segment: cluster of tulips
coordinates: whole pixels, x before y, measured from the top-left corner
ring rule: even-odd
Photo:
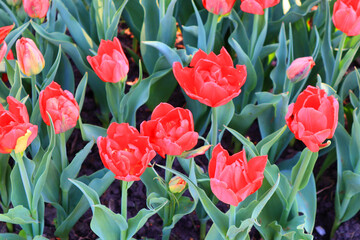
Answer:
[[[0,220],[7,223],[8,233],[0,233],[0,239],[44,239],[45,202],[56,208],[55,236],[67,240],[73,226],[90,206],[92,213],[91,229],[101,240],[131,239],[153,214],[158,214],[163,221],[162,239],[171,239],[171,230],[182,217],[195,211],[200,221],[200,239],[249,239],[249,231],[255,227],[264,239],[313,239],[316,209],[316,189],[313,171],[318,156],[327,155],[322,171],[337,161],[338,181],[335,192],[335,217],[331,237],[340,224],[358,213],[360,192],[359,134],[360,126],[360,75],[356,69],[349,73],[348,69],[360,46],[360,2],[356,0],[316,1],[260,0],[179,0],[137,1],[88,0],[82,1],[56,0],[9,0],[0,3],[0,10],[9,16],[0,22],[14,22],[0,27],[0,68],[3,80],[0,84],[0,201],[2,210]],[[130,219],[127,213],[127,193],[133,181],[142,181],[147,189],[147,206]],[[98,116],[104,126],[84,123],[80,115],[88,82],[101,112]],[[139,40],[141,60],[134,49],[126,48],[132,59],[128,58],[118,37],[118,25],[124,10],[124,19]],[[121,180],[121,214],[116,213],[100,203],[100,197],[115,179]],[[88,176],[77,176],[95,141],[104,168]],[[69,163],[66,143],[75,127],[80,130],[82,139],[89,142]],[[275,164],[286,148],[294,145],[294,137],[306,147],[285,163]],[[186,102],[185,107],[173,106],[166,102],[177,85],[181,86]],[[136,128],[136,110],[145,103],[152,110],[151,119],[140,122],[140,130]],[[139,78],[128,88],[129,62],[139,59]],[[255,144],[245,134],[256,119],[262,140]],[[226,130],[232,135],[235,148],[228,151],[221,140]],[[74,75],[69,57],[84,76],[75,90]],[[209,160],[207,170],[198,166],[194,158],[202,154]],[[181,31],[185,48],[174,48],[176,32]],[[216,205],[218,200],[231,206],[225,214]],[[172,168],[176,158],[186,174]],[[166,160],[166,166],[154,160],[157,154]],[[22,230],[15,234],[12,224],[19,224]],[[166,169],[163,177],[157,173],[158,168]],[[207,233],[206,226],[210,218],[213,224]],[[136,20],[139,11],[143,13],[142,20]],[[94,23],[86,25],[85,19],[93,19]],[[20,15],[19,9],[23,9],[28,16]],[[149,76],[143,79],[143,71]],[[14,164],[8,162],[11,155]],[[188,190],[191,197],[183,193]]]

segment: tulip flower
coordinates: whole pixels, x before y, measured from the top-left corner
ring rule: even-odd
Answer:
[[[203,5],[208,11],[217,15],[225,15],[230,13],[233,6],[236,0],[202,0]]]
[[[197,144],[198,138],[198,133],[194,131],[194,126],[193,117],[191,111],[179,107],[175,108],[171,105],[167,103],[160,103],[153,111],[150,121],[144,121],[140,127],[141,134],[150,138],[150,141],[157,153],[158,153],[164,158],[166,154],[174,156],[177,155],[181,155],[185,151],[192,149]]]
[[[76,126],[77,121],[79,118],[79,106],[71,92],[66,90],[62,90],[60,84],[53,82],[48,86],[44,90],[40,92],[39,101],[40,112],[43,119],[46,124],[50,126],[50,120],[47,114],[48,112],[52,119],[54,125],[55,133],[57,134],[62,133]]]
[[[195,99],[206,105],[212,107],[216,107],[224,105],[240,94],[241,88],[244,84],[246,79],[247,73],[245,65],[238,65],[234,68],[232,59],[224,47],[221,50],[219,55],[215,55],[213,52],[207,54],[201,50],[197,51],[188,67],[183,68],[179,62],[175,62],[173,66],[173,72],[179,84],[190,98]]]
[[[267,156],[257,156],[247,161],[245,150],[230,156],[228,152],[222,148],[222,147],[219,143],[214,149],[209,164],[209,173],[211,190],[220,201],[233,206],[236,206],[247,197],[256,191],[261,187],[264,176],[263,174],[268,158]]]
[[[156,153],[150,143],[149,137],[140,135],[136,128],[131,126],[127,123],[123,123],[119,124],[114,122],[108,128],[106,137],[98,137],[97,142],[101,159],[105,167],[110,170],[116,175],[115,178],[121,180],[129,182],[130,181],[138,181],[150,162],[156,155]]]
[[[326,146],[327,144],[323,144],[324,141],[333,137],[336,128],[338,123],[338,118],[339,104],[337,100],[334,96],[327,96],[326,91],[312,86],[308,86],[298,97],[295,103],[290,104],[285,119],[289,128],[294,134],[296,139],[300,140],[313,152],[318,152],[320,147]]]
[[[44,57],[36,45],[31,39],[27,38],[22,38],[16,41],[16,51],[18,59],[19,66],[22,73],[27,76],[32,76],[36,75],[41,72],[45,65]]]
[[[7,51],[7,45],[5,41],[4,41],[1,47],[0,48],[0,63],[5,56]]]
[[[38,127],[34,125],[29,122],[29,116],[25,105],[17,100],[11,96],[7,96],[7,101],[9,106],[9,110],[5,110],[3,106],[0,103],[0,153],[5,154],[10,153],[15,149],[15,153],[19,153],[23,152],[30,143],[34,140],[37,135]]]
[[[302,80],[308,76],[310,72],[311,69],[315,66],[315,62],[314,62],[312,57],[301,57],[303,58],[298,58],[294,60],[288,68],[286,72],[287,76],[291,82],[295,82],[295,83]]]
[[[333,19],[334,26],[343,32],[348,36],[353,36],[360,35],[360,1],[358,0],[337,0],[334,5],[333,12],[332,21]]]
[[[185,189],[186,185],[186,181],[181,178],[182,177],[176,176],[172,178],[169,183],[169,188],[170,192],[175,193],[179,193],[183,191]]]
[[[0,44],[2,44],[7,35],[8,35],[13,28],[14,28],[15,24],[7,26],[5,26],[0,28]]]
[[[87,55],[87,59],[93,69],[100,79],[105,82],[110,82],[114,83],[125,80],[129,70],[129,63],[123,51],[122,47],[118,38],[114,37],[113,41],[109,40],[101,40],[97,55],[93,57]]]
[[[263,15],[264,13],[264,9],[272,7],[280,3],[280,0],[241,0],[241,4],[240,7],[243,12],[251,13],[252,14]]]
[[[49,7],[49,0],[23,0],[23,4],[25,12],[32,18],[44,18],[46,15],[48,11]]]

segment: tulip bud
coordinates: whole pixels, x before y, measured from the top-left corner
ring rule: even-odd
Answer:
[[[16,43],[16,50],[18,58],[18,61],[20,69],[24,75],[29,76],[36,75],[41,72],[45,65],[45,62],[42,54],[39,50],[36,45],[31,39],[27,38],[20,38]]]
[[[169,188],[172,193],[179,193],[183,191],[185,189],[186,185],[186,181],[184,181],[181,177],[177,176],[176,176],[172,178],[169,183]]]
[[[302,80],[307,77],[311,69],[314,67],[315,63],[312,57],[301,57],[303,58],[298,58],[294,60],[288,68],[286,72],[287,76],[291,82],[295,83]]]
[[[7,4],[11,6],[15,6],[13,7],[20,5],[21,1],[22,0],[6,0]]]
[[[25,12],[32,18],[44,18],[46,15],[49,8],[49,0],[23,0],[23,4]]]

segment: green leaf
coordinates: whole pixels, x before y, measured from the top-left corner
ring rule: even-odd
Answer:
[[[21,205],[17,206],[16,206],[8,211],[8,213],[2,214],[0,214],[0,221],[1,221],[14,224],[28,224],[37,223],[37,221],[31,217],[31,215],[30,211]]]
[[[287,125],[283,125],[285,126],[283,127],[277,131],[269,135],[265,138],[260,141],[256,146],[257,151],[261,154],[259,155],[267,155],[270,149],[278,140],[282,135],[287,128]]]
[[[82,137],[83,140],[86,141],[90,141],[94,139],[96,140],[99,136],[106,137],[107,135],[107,131],[106,129],[99,126],[94,125],[90,124],[83,124],[81,118],[79,118],[79,124]]]
[[[193,0],[191,0],[192,5],[194,9],[195,14],[197,22],[197,38],[198,40],[197,45],[198,49],[203,49],[201,50],[206,51],[207,42],[206,38],[207,39],[204,25],[202,21],[201,17]]]
[[[276,67],[271,71],[270,78],[272,79],[274,87],[274,93],[277,94],[287,91],[289,89],[285,89],[284,86],[286,86],[286,81],[289,81],[286,76],[286,72],[287,64],[286,60],[287,58],[287,46],[286,42],[285,27],[283,23],[279,34],[279,46],[276,52]]]
[[[179,56],[175,50],[171,48],[167,45],[161,42],[157,41],[143,41],[143,44],[153,47],[160,51],[166,58],[171,66],[172,66],[174,62],[179,62],[182,64],[181,58]]]
[[[101,204],[100,201],[99,196],[96,191],[91,188],[82,182],[74,179],[67,179],[73,184],[80,189],[87,199],[93,211],[94,204],[95,205],[99,205]]]
[[[117,36],[119,22],[120,20],[120,18],[125,7],[128,2],[128,0],[124,0],[121,5],[116,12],[113,17],[110,24],[107,29],[106,32],[105,36],[105,40],[110,39],[110,40]]]
[[[23,237],[13,233],[0,233],[0,237],[1,239],[10,240],[25,240],[27,239]]]
[[[360,193],[360,174],[355,173],[348,170],[347,170],[343,172],[343,179],[342,181],[345,186],[345,193],[349,196],[351,197],[355,195],[356,194]]]
[[[60,53],[62,53],[61,49],[61,45],[59,45],[58,53],[56,58],[47,74],[45,80],[44,78],[42,86],[41,88],[42,90],[52,82],[55,78],[57,71],[59,67],[60,62],[62,54]]]
[[[232,129],[228,127],[224,127],[235,137],[243,144],[247,151],[246,151],[251,157],[252,158],[256,156],[259,156],[259,154],[255,146],[249,139],[244,137],[243,135]]]
[[[83,77],[77,87],[77,89],[75,93],[75,98],[77,103],[78,103],[80,111],[81,112],[83,105],[85,97],[86,92],[86,88],[88,80],[88,75],[86,72]]]

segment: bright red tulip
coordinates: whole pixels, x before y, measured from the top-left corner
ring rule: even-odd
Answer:
[[[0,62],[2,61],[6,54],[7,50],[7,45],[5,41],[4,41],[1,47],[0,48]]]
[[[87,59],[93,69],[100,79],[105,82],[110,82],[115,83],[120,81],[124,81],[128,73],[129,69],[129,63],[124,53],[120,42],[118,38],[114,37],[113,41],[107,40],[101,40],[97,55],[92,57],[87,55]]]
[[[225,15],[231,12],[231,10],[236,0],[202,0],[203,5],[208,11],[218,15]]]
[[[46,15],[48,11],[49,7],[49,0],[23,0],[23,4],[25,12],[32,18],[44,18]]]
[[[263,174],[268,158],[267,156],[257,156],[247,161],[245,150],[242,151],[230,156],[228,152],[222,148],[221,144],[217,144],[214,149],[209,164],[209,173],[211,190],[220,201],[236,206],[247,197],[256,191],[261,187],[264,176]]]
[[[243,12],[251,13],[252,14],[263,15],[264,13],[264,9],[272,7],[280,3],[280,0],[241,0],[241,4],[240,7]]]
[[[36,75],[41,72],[45,65],[44,57],[36,45],[31,39],[27,38],[22,38],[16,41],[16,51],[18,59],[19,66],[21,71],[24,75],[29,76]]]
[[[360,1],[358,0],[337,0],[334,5],[332,19],[335,26],[337,28],[343,32],[348,36],[353,36],[360,35]]]
[[[159,153],[164,159],[165,154],[172,155],[181,155],[185,151],[192,149],[197,144],[198,138],[198,133],[194,131],[194,126],[193,117],[191,111],[179,107],[175,108],[171,105],[167,103],[160,103],[153,111],[150,121],[144,121],[141,125],[141,134],[150,138],[150,141],[157,153]]]
[[[2,44],[7,35],[8,35],[13,28],[14,28],[15,24],[7,26],[5,26],[0,28],[0,44]]]
[[[294,60],[288,68],[286,72],[287,76],[288,77],[290,81],[295,82],[301,81],[309,75],[311,69],[315,66],[315,62],[314,62],[312,57],[302,57]]]
[[[104,166],[115,174],[115,178],[124,181],[138,181],[150,162],[156,155],[156,154],[151,145],[148,137],[140,135],[136,128],[131,126],[127,123],[122,123],[120,124],[113,122],[109,127],[107,131],[108,136],[104,137],[99,137],[97,140],[97,144],[99,149],[99,153]]]
[[[0,153],[5,154],[10,153],[14,149],[16,153],[23,152],[26,148],[34,139],[37,136],[38,128],[36,125],[29,123],[29,118],[27,110],[24,104],[20,102],[11,96],[7,96],[7,101],[9,106],[9,110],[5,110],[3,106],[0,103]]]
[[[295,137],[300,140],[313,152],[318,152],[320,147],[326,146],[327,145],[322,143],[327,139],[332,138],[338,123],[338,118],[339,104],[337,100],[334,96],[327,96],[326,91],[312,86],[308,86],[298,97],[295,103],[290,104],[285,119],[290,130],[294,133]]]
[[[50,126],[50,120],[47,113],[49,113],[53,122],[56,134],[64,132],[76,126],[77,121],[79,118],[79,107],[72,93],[66,90],[61,89],[61,87],[57,82],[53,82],[44,89],[44,90],[40,92],[39,98],[39,102],[40,112],[43,119],[46,124]]]
[[[213,107],[217,107],[226,104],[241,93],[241,88],[245,82],[247,74],[246,67],[245,65],[238,65],[234,68],[232,59],[224,47],[223,47],[219,55],[215,55],[212,51],[209,55],[201,50],[197,51],[188,67],[183,68],[179,62],[175,62],[173,66],[173,72],[179,84],[190,98],[195,99],[206,105]]]

